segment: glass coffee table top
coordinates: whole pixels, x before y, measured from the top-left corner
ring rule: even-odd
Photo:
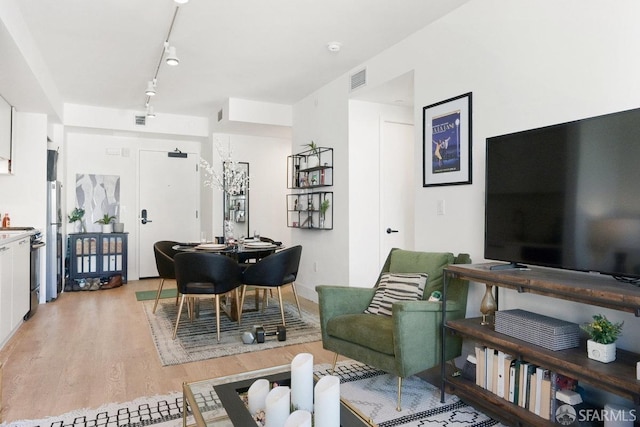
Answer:
[[[290,364],[228,376],[183,384],[183,426],[187,427],[187,403],[191,410],[195,424],[199,427],[212,426],[217,427],[246,426],[257,425],[250,414],[241,398],[240,393],[244,393],[256,379],[265,378],[272,382],[285,382],[290,380]],[[372,421],[367,420],[346,402],[341,399],[341,427],[357,427],[376,426]]]

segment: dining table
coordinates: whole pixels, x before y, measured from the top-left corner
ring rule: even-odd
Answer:
[[[241,241],[235,241],[227,243],[205,242],[195,242],[179,243],[173,246],[173,249],[182,252],[206,252],[217,253],[232,257],[242,265],[257,262],[261,259],[285,247],[279,242],[270,240],[250,239],[245,239]],[[225,298],[222,306],[223,310],[232,320],[237,321],[238,319],[236,307],[238,303],[231,292]],[[243,311],[258,311],[260,300],[258,290],[254,291],[254,307]],[[199,305],[195,305],[195,314],[196,318],[199,314]]]

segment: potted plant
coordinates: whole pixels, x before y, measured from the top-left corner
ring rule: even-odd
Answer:
[[[83,217],[84,217],[85,211],[84,209],[76,207],[68,216],[69,223],[75,224],[76,232],[86,232],[86,229]]]
[[[100,219],[95,222],[96,223],[100,223],[102,226],[102,232],[105,233],[111,233],[113,230],[113,226],[112,222],[115,218],[115,216],[112,216],[108,214],[104,214],[104,216]]]
[[[311,141],[311,142],[307,144],[303,144],[304,147],[308,147],[308,151],[311,153],[307,155],[307,161],[306,168],[310,168],[317,167],[319,164],[319,151],[317,146],[314,141]]]
[[[587,350],[589,358],[606,363],[613,362],[616,358],[616,346],[615,342],[621,334],[622,330],[623,322],[614,323],[610,321],[603,314],[597,314],[593,316],[593,321],[580,327],[588,334],[589,338],[587,342]]]
[[[325,198],[321,203],[319,208],[320,214],[320,228],[324,228],[325,216],[325,215],[327,211],[330,206],[330,202],[328,198]]]

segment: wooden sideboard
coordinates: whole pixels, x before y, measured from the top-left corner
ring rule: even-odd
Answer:
[[[529,293],[632,313],[640,317],[640,288],[635,285],[618,281],[610,276],[539,267],[520,269],[492,269],[497,263],[465,265],[450,265],[445,270],[443,294],[443,308],[446,303],[448,281],[454,278],[469,280],[470,284],[479,283],[512,290],[521,293]],[[553,351],[494,331],[493,325],[481,325],[481,318],[470,318],[450,321],[446,321],[446,313],[443,309],[442,343],[446,334],[455,333],[532,363],[591,385],[600,390],[611,392],[634,402],[636,409],[640,403],[640,381],[636,379],[636,362],[640,361],[640,354],[618,349],[616,361],[607,364],[588,359],[585,345],[565,350]],[[515,425],[556,425],[553,419],[547,420],[459,376],[448,375],[443,364],[441,373],[442,377],[441,398],[444,402],[444,390],[447,385],[453,387],[454,393],[470,401],[502,419]],[[638,328],[639,320],[637,325],[625,324],[625,328]],[[443,358],[446,351],[443,344]]]

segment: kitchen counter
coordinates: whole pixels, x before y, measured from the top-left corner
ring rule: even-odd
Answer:
[[[28,237],[33,233],[30,231],[6,230],[0,230],[0,245],[10,243],[21,239],[27,237]]]

